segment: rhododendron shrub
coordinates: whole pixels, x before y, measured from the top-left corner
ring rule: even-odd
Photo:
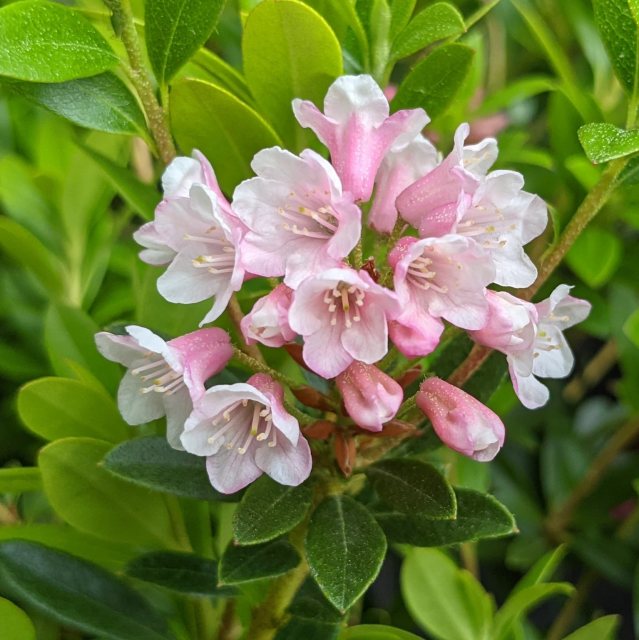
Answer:
[[[620,192],[635,196],[638,13],[632,2],[596,0],[592,16],[584,2],[556,9],[518,0],[509,3],[319,2],[288,0],[187,2],[106,0],[103,12],[41,0],[23,0],[1,8],[0,80],[8,96],[0,111],[0,125],[16,134],[14,155],[0,156],[0,249],[25,269],[1,282],[17,303],[6,306],[8,318],[24,309],[15,333],[40,326],[49,361],[22,354],[21,369],[33,378],[18,390],[17,411],[33,439],[31,465],[0,468],[0,524],[0,616],[0,637],[10,640],[68,635],[126,640],[410,639],[418,630],[441,640],[562,637],[582,620],[573,619],[597,576],[627,586],[637,519],[630,457],[617,457],[638,435],[633,377],[609,384],[617,359],[624,373],[636,371],[637,326],[634,273],[621,259],[621,245],[636,240],[633,200],[616,220]],[[567,551],[572,564],[584,563],[578,594],[552,622],[528,623],[526,612],[544,599],[571,594],[567,584],[548,582]],[[595,70],[594,98],[581,85],[546,18],[562,14],[562,35],[575,32]],[[609,637],[618,621],[604,615],[573,637]],[[510,37],[514,11],[541,45],[523,52],[521,34]],[[626,130],[600,120],[604,112],[614,123],[624,88],[628,92]],[[506,52],[511,66],[529,66],[537,75],[504,81]],[[35,102],[43,124],[28,146],[24,140]],[[487,579],[485,564],[503,559],[509,575]],[[605,205],[616,231],[589,224]],[[600,382],[609,398],[590,405],[583,397]],[[604,496],[601,482],[608,472],[615,490]],[[604,535],[621,541],[608,558]],[[496,538],[490,555],[477,543]],[[21,352],[8,341],[6,359]],[[620,80],[606,78],[611,64]]]

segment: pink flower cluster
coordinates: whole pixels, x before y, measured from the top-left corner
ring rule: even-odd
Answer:
[[[297,155],[276,146],[256,153],[251,166],[256,175],[237,186],[230,203],[222,194],[211,166],[200,153],[174,159],[163,176],[164,197],[153,219],[134,234],[145,262],[167,268],[158,280],[158,290],[169,301],[182,304],[214,300],[201,325],[217,320],[247,277],[282,278],[269,294],[259,299],[240,324],[245,342],[277,348],[290,343],[301,343],[304,366],[325,379],[334,379],[346,411],[358,427],[376,432],[395,417],[404,398],[401,386],[375,365],[388,353],[390,340],[407,359],[429,355],[439,344],[445,321],[468,332],[474,341],[505,353],[514,387],[525,407],[539,407],[548,400],[548,391],[537,377],[566,377],[574,361],[561,331],[586,318],[590,305],[569,295],[569,286],[559,286],[546,301],[534,305],[488,286],[523,288],[533,284],[537,271],[523,247],[545,230],[547,209],[542,199],[523,190],[523,177],[515,171],[489,171],[497,156],[496,140],[486,139],[475,145],[464,145],[470,127],[462,123],[455,135],[453,150],[444,158],[421,133],[430,119],[422,109],[401,110],[391,115],[387,98],[369,75],[339,77],[327,91],[323,112],[309,101],[293,100],[293,109],[300,126],[310,128],[329,150],[331,162],[309,148]],[[128,327],[129,336],[98,334],[98,345],[104,355],[129,367],[120,389],[119,404],[125,418],[134,425],[167,414],[169,442],[206,458],[211,481],[219,491],[235,491],[265,472],[283,484],[300,484],[310,473],[312,455],[295,418],[285,410],[281,385],[262,373],[244,383],[203,388],[206,380],[224,367],[232,354],[229,336],[219,329],[203,329],[166,343],[141,327]],[[441,380],[432,377],[424,382],[416,400],[444,442],[455,450],[483,461],[493,458],[503,443],[504,429],[498,417],[470,396]],[[362,261],[362,248],[375,253],[374,259]]]

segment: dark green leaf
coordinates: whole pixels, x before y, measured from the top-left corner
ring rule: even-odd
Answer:
[[[28,0],[7,5],[0,10],[0,75],[33,82],[59,82],[98,74],[116,65],[118,58],[98,31],[80,14],[60,4],[43,0]]]
[[[289,531],[302,521],[311,505],[312,491],[308,486],[289,487],[277,483],[267,476],[262,476],[247,489],[234,515],[233,524],[235,541],[241,545],[246,545],[265,542],[273,539]]]
[[[36,467],[7,467],[5,468],[0,468],[0,493],[14,493],[16,494],[24,492],[40,490],[42,487],[42,483],[40,470]]]
[[[618,627],[620,622],[620,617],[616,615],[606,615],[588,624],[569,635],[564,638],[564,640],[613,640],[615,636],[614,633]]]
[[[146,125],[144,116],[137,101],[127,87],[117,76],[108,72],[87,78],[82,78],[60,83],[47,83],[13,82],[5,85],[12,91],[83,127],[108,132],[146,137]]]
[[[343,630],[339,636],[339,640],[420,640],[419,637],[405,630],[384,625],[367,625],[354,626]]]
[[[635,90],[637,79],[637,25],[632,14],[627,0],[593,0],[595,20],[611,60],[615,73],[627,91],[631,93]]]
[[[456,44],[449,44],[438,48],[412,69],[402,82],[392,103],[393,110],[422,107],[432,119],[443,113],[451,104],[464,83],[470,71],[475,51],[466,45]]]
[[[443,476],[432,465],[418,460],[404,459],[390,459],[381,461],[366,469],[366,473],[371,481],[376,491],[388,506],[399,512],[427,517],[434,519],[454,519],[456,515],[456,501],[454,491]]]
[[[278,631],[275,640],[299,640],[302,638],[305,640],[337,640],[341,624],[306,619],[298,616],[293,616],[286,625]]]
[[[580,142],[589,159],[596,164],[627,156],[639,152],[639,130],[626,130],[607,123],[590,123],[581,127],[578,133]]]
[[[339,44],[334,34],[323,18],[308,6],[294,0],[264,0],[253,9],[246,21],[242,45],[245,75],[248,84],[258,104],[290,149],[299,150],[304,147],[309,134],[296,125],[290,102],[295,98],[307,99],[321,105],[328,87],[334,79],[342,74],[342,57]]]
[[[103,465],[111,473],[127,481],[158,491],[188,498],[203,500],[212,500],[229,499],[214,490],[211,485],[206,470],[205,459],[170,447],[165,437],[146,437],[125,442],[111,450],[104,459]]]
[[[397,60],[417,52],[437,41],[448,37],[460,35],[465,29],[463,17],[455,7],[445,2],[439,2],[427,7],[415,16],[396,38],[391,49],[391,58]]]
[[[226,0],[148,0],[145,4],[145,34],[147,49],[152,68],[159,83],[166,84],[188,60],[206,41],[214,30]]]
[[[306,554],[312,575],[329,601],[342,612],[348,609],[366,590],[378,574],[386,552],[386,538],[373,517],[366,508],[348,496],[339,495],[329,497],[322,502],[313,514],[306,539]]]
[[[465,391],[482,402],[487,403],[500,385],[506,374],[507,370],[507,365],[506,358],[501,354],[495,351],[488,358],[463,386]]]
[[[10,601],[4,598],[0,597],[0,636],[5,640],[36,640],[36,633],[33,624],[25,612]]]
[[[158,551],[139,556],[132,560],[126,567],[126,572],[129,576],[179,592],[188,594],[213,596],[228,595],[232,591],[218,588],[217,563],[213,560],[188,553]]]
[[[482,494],[473,490],[456,488],[455,491],[457,499],[457,518],[453,520],[431,520],[424,517],[407,515],[398,513],[378,513],[376,517],[390,540],[425,547],[444,546],[463,542],[509,535],[517,530],[513,517],[501,503],[491,496]]]
[[[223,585],[239,584],[276,576],[284,574],[296,567],[300,563],[300,558],[294,547],[288,542],[284,540],[277,540],[262,544],[245,547],[241,546],[229,545],[220,561],[219,570],[219,583]]]
[[[113,640],[165,640],[173,638],[164,621],[137,592],[111,574],[96,565],[67,554],[33,543],[21,541],[9,541],[0,544],[0,580],[13,597],[61,623],[89,634]]]
[[[171,114],[174,134],[177,142],[184,153],[190,153],[192,149],[196,148],[203,152],[215,167],[217,176],[223,190],[230,193],[238,183],[252,175],[250,163],[255,153],[263,148],[279,144],[279,138],[261,116],[229,92],[205,81],[185,79],[175,83],[171,93]]]

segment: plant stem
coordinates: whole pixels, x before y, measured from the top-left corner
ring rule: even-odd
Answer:
[[[255,372],[262,373],[266,373],[283,384],[291,388],[300,388],[305,386],[267,365],[263,360],[259,360],[249,355],[242,350],[234,346],[234,358]]]
[[[162,161],[167,164],[175,157],[176,153],[169,127],[167,115],[160,105],[154,92],[150,75],[144,63],[144,59],[134,21],[130,0],[103,0],[112,13],[113,22],[117,27],[129,59],[131,80],[140,98],[149,122],[149,127],[157,148],[158,153]]]
[[[236,296],[234,293],[230,299],[227,311],[236,329],[239,336],[243,336],[241,329],[241,322],[244,316]],[[242,351],[248,356],[262,365],[267,366],[258,346],[255,344],[251,345],[244,343],[241,346]]]

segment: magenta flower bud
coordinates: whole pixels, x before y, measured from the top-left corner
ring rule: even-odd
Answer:
[[[486,463],[494,458],[502,446],[505,438],[504,424],[496,414],[475,398],[458,388],[436,377],[425,379],[416,397],[416,404],[429,418],[438,437],[450,448],[464,455]]]
[[[403,400],[403,390],[398,383],[373,365],[369,365],[355,361],[344,372],[337,376],[336,383],[342,395],[347,412],[360,427],[373,431],[381,431],[384,423],[394,418]]]

